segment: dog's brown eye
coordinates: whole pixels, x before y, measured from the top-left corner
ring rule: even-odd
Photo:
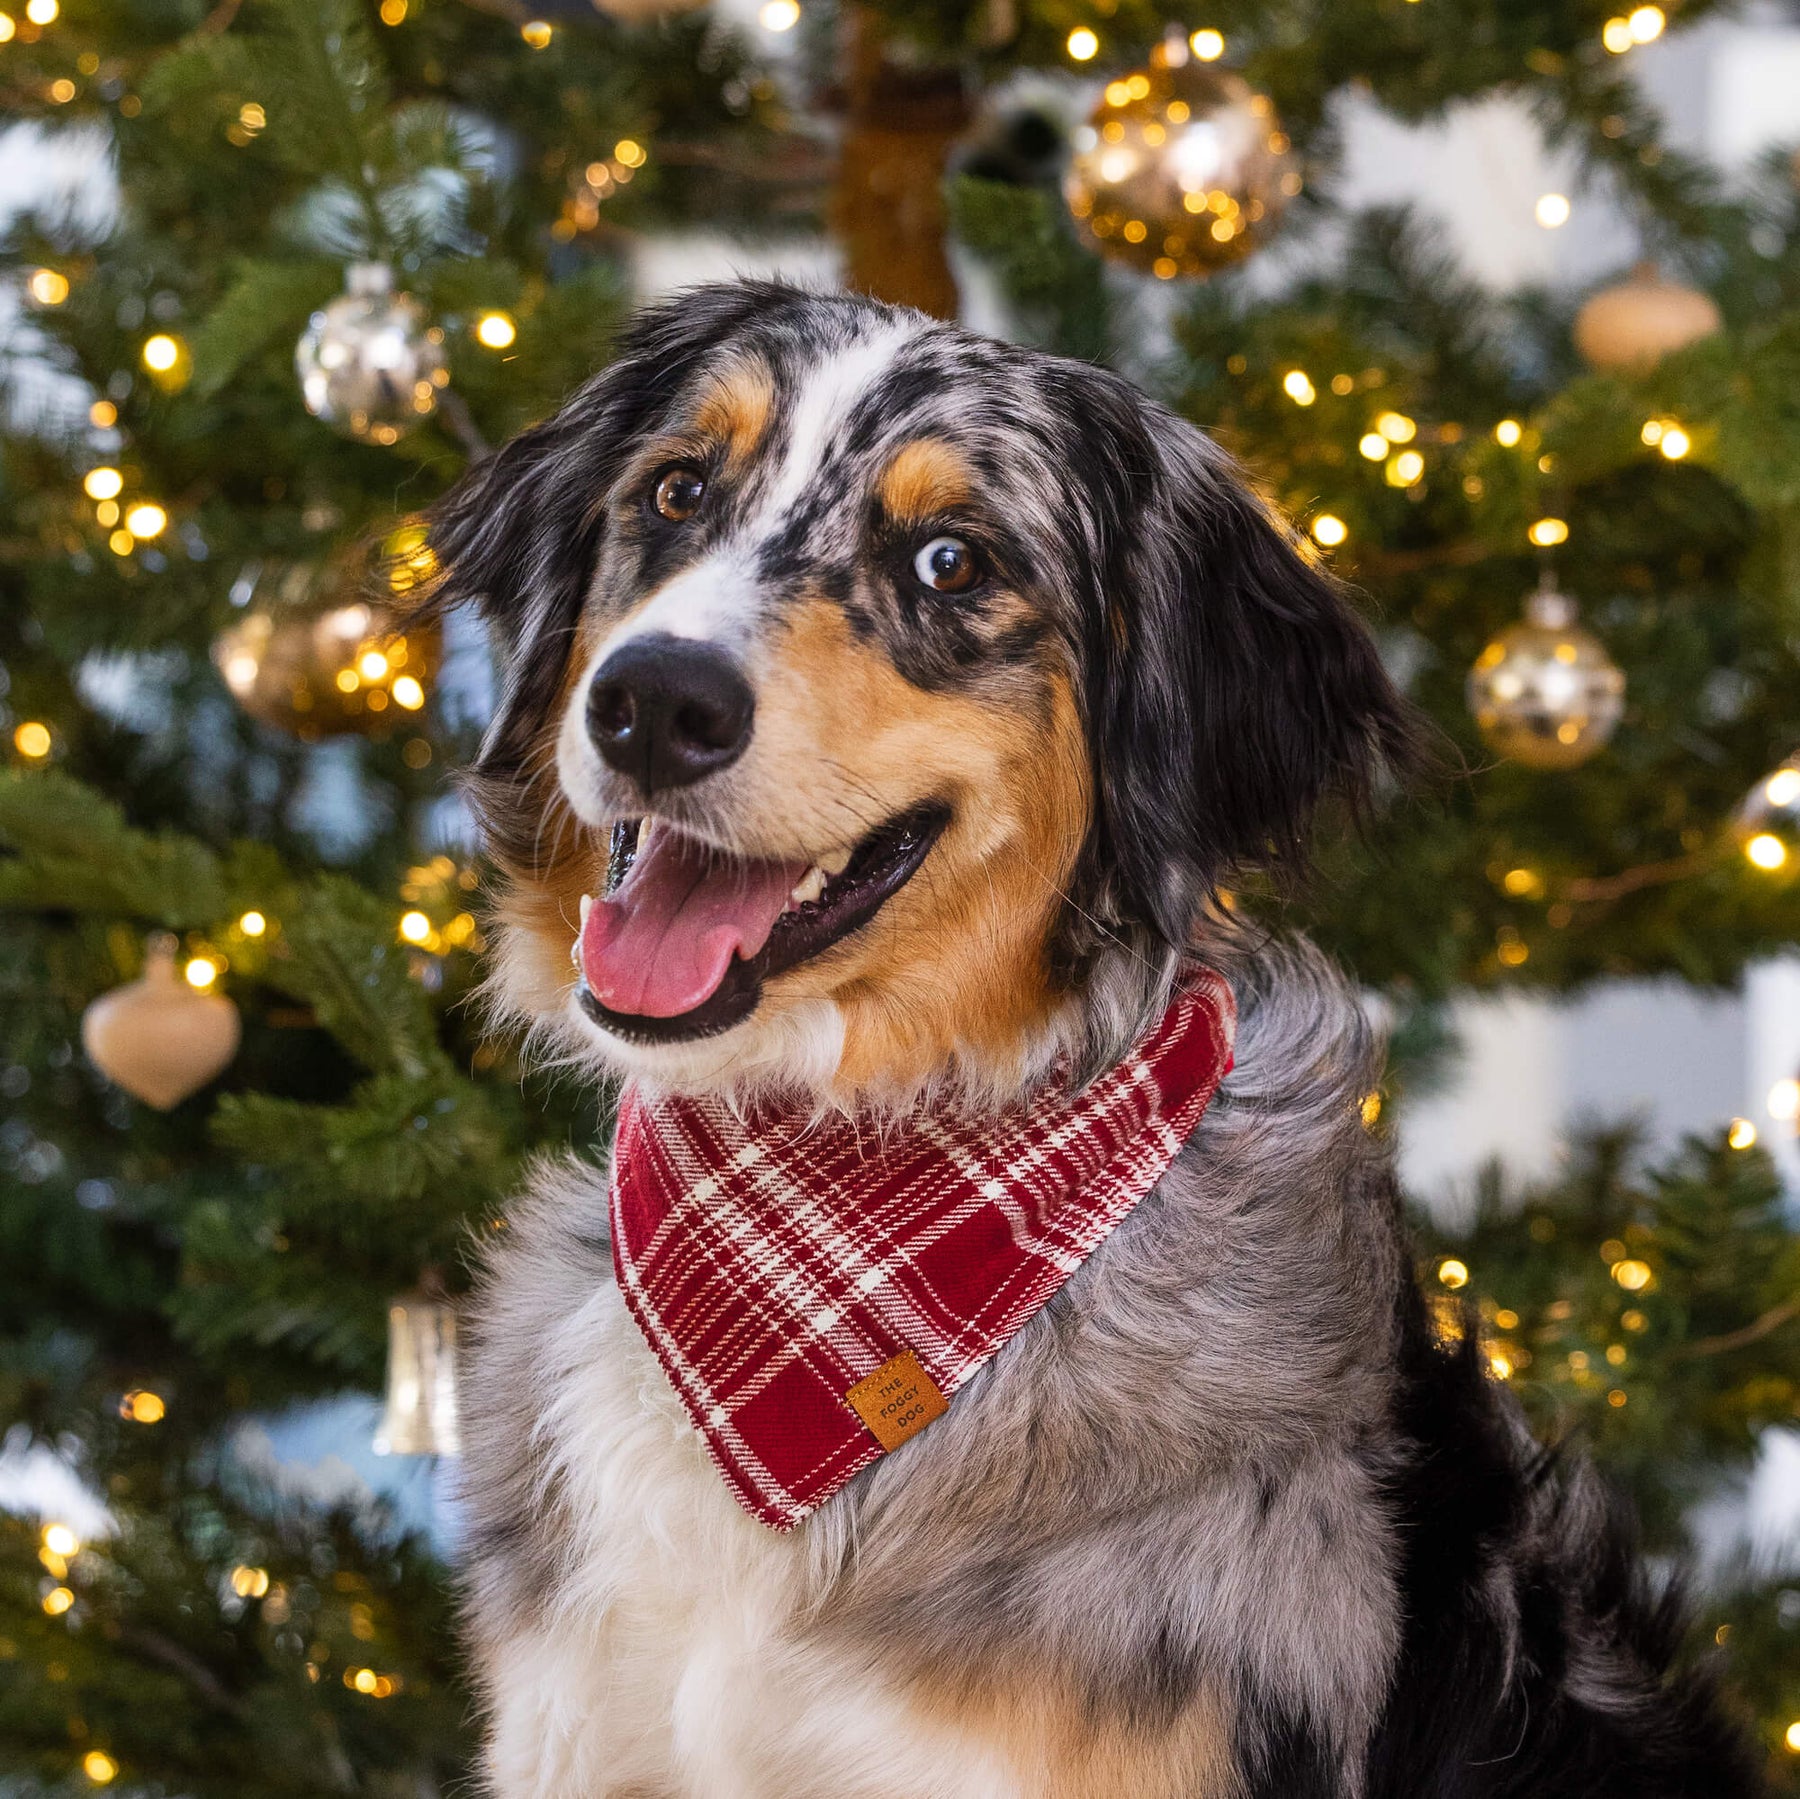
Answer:
[[[667,469],[657,481],[653,497],[654,507],[662,517],[675,522],[682,522],[691,518],[698,510],[705,492],[706,482],[702,473],[693,467],[682,465]]]
[[[961,540],[949,536],[933,539],[920,550],[914,561],[914,573],[921,582],[936,591],[951,593],[964,591],[975,583],[979,570],[974,552]]]

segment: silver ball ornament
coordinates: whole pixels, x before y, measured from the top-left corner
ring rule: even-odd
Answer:
[[[1625,679],[1599,639],[1576,623],[1576,605],[1546,581],[1527,603],[1526,619],[1501,631],[1481,652],[1467,680],[1467,702],[1485,741],[1496,752],[1537,770],[1571,769],[1585,762],[1607,743],[1623,714]]]
[[[307,410],[349,438],[386,445],[392,445],[431,414],[448,379],[441,328],[430,324],[424,308],[407,293],[394,291],[392,270],[383,263],[360,263],[348,269],[345,293],[313,314],[295,349],[295,366]]]

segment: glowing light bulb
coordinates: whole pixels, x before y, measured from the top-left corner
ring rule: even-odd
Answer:
[[[261,911],[252,909],[242,914],[238,922],[240,930],[248,937],[258,938],[264,935],[267,929],[267,918]]]
[[[1568,524],[1560,518],[1546,517],[1536,521],[1529,527],[1528,536],[1532,543],[1541,548],[1554,547],[1567,541],[1569,534]]]
[[[1615,17],[1607,20],[1602,29],[1601,37],[1604,48],[1613,55],[1621,55],[1630,50],[1636,42],[1627,18]]]
[[[1691,446],[1691,440],[1687,432],[1677,425],[1671,423],[1664,426],[1657,446],[1664,457],[1673,460],[1678,460],[1686,456]]]
[[[1788,851],[1780,838],[1771,833],[1764,832],[1753,835],[1746,843],[1744,849],[1746,857],[1755,867],[1766,872],[1774,872],[1780,870],[1788,860]]]
[[[120,1404],[120,1415],[128,1421],[149,1424],[160,1422],[166,1414],[166,1404],[160,1396],[150,1390],[134,1390],[125,1394]]]
[[[399,933],[406,941],[417,944],[424,942],[431,935],[431,926],[429,918],[422,912],[414,910],[404,913],[399,922]]]
[[[141,502],[129,508],[124,517],[124,526],[132,537],[139,540],[153,539],[163,531],[168,522],[166,511],[158,505],[148,502]]]
[[[1304,371],[1296,369],[1288,372],[1283,379],[1283,389],[1295,403],[1304,407],[1312,405],[1316,398],[1316,390]]]
[[[186,963],[183,972],[188,984],[198,991],[203,991],[215,983],[220,972],[219,964],[209,956],[195,956]]]
[[[1437,1276],[1439,1283],[1451,1290],[1459,1290],[1469,1282],[1470,1274],[1467,1265],[1458,1258],[1447,1258],[1438,1265]]]
[[[1416,484],[1422,477],[1425,465],[1423,456],[1419,452],[1408,449],[1397,454],[1388,466],[1387,478],[1392,486],[1407,487]]]
[[[505,349],[514,343],[518,332],[513,321],[505,312],[493,311],[482,315],[475,328],[475,335],[481,344],[491,349]]]
[[[1758,1139],[1757,1129],[1753,1121],[1742,1117],[1737,1117],[1731,1120],[1727,1133],[1727,1143],[1733,1150],[1744,1150],[1754,1146]]]
[[[1335,547],[1346,541],[1348,534],[1348,527],[1341,518],[1329,513],[1319,514],[1312,522],[1311,531],[1316,541],[1327,547]]]
[[[174,368],[180,357],[180,347],[176,339],[166,334],[157,334],[148,339],[142,347],[141,356],[146,367],[155,372],[165,372]]]
[[[55,306],[61,304],[68,296],[70,285],[67,278],[52,269],[40,268],[33,271],[28,280],[27,286],[33,300],[42,306]]]
[[[17,726],[13,734],[14,746],[18,753],[30,760],[40,760],[49,755],[53,744],[52,732],[43,723],[36,721],[26,721]]]
[[[404,709],[417,711],[423,707],[425,699],[424,691],[420,682],[411,675],[401,675],[392,684],[391,690],[394,701]]]
[[[42,1598],[41,1605],[44,1612],[51,1617],[59,1616],[71,1609],[75,1602],[74,1593],[66,1587],[58,1585],[50,1589]]]
[[[42,1541],[45,1548],[55,1554],[65,1558],[72,1558],[79,1552],[80,1542],[76,1532],[65,1524],[52,1523],[45,1526],[42,1532]]]
[[[548,22],[541,20],[533,20],[520,25],[520,36],[533,50],[542,50],[551,43],[553,36],[553,28]]]
[[[123,479],[120,471],[115,468],[103,466],[91,469],[84,478],[83,485],[84,492],[95,501],[113,500],[122,491]]]
[[[1397,445],[1412,442],[1417,430],[1416,422],[1406,415],[1390,411],[1378,415],[1374,427],[1390,442]]]
[[[1769,805],[1776,808],[1785,808],[1800,799],[1800,768],[1786,767],[1776,771],[1764,783],[1764,795]]]
[[[1781,1121],[1793,1121],[1800,1117],[1800,1081],[1790,1078],[1775,1083],[1770,1089],[1766,1103],[1770,1116]]]
[[[91,1783],[98,1785],[108,1784],[116,1777],[120,1766],[112,1756],[100,1750],[91,1750],[83,1757],[82,1768]]]
[[[1091,61],[1099,51],[1099,41],[1097,34],[1088,27],[1078,27],[1070,32],[1066,41],[1066,50],[1071,59],[1078,62]]]
[[[757,14],[759,26],[772,33],[779,34],[789,31],[798,23],[801,16],[801,8],[796,0],[767,0]]]
[[[1515,447],[1522,441],[1523,431],[1521,424],[1516,420],[1509,418],[1498,422],[1494,428],[1494,438],[1503,447]]]
[[[1571,206],[1567,197],[1559,193],[1551,192],[1540,196],[1535,207],[1536,222],[1545,229],[1557,229],[1567,222],[1571,213]]]
[[[1644,5],[1635,9],[1629,14],[1626,22],[1633,40],[1640,44],[1651,42],[1662,34],[1666,24],[1666,16],[1661,8],[1655,5]]]
[[[1385,459],[1390,447],[1388,438],[1377,432],[1370,432],[1361,437],[1358,446],[1360,454],[1368,460],[1378,462]]]
[[[1203,62],[1215,61],[1223,55],[1225,48],[1225,38],[1217,29],[1204,28],[1193,32],[1189,41],[1194,55]]]
[[[26,16],[34,25],[47,26],[57,18],[60,10],[58,0],[29,0],[26,9]]]

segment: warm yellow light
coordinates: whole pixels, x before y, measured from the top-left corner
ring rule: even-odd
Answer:
[[[1612,1278],[1625,1290],[1633,1292],[1641,1291],[1650,1284],[1653,1277],[1652,1271],[1647,1264],[1634,1258],[1625,1258],[1614,1263],[1611,1270]]]
[[[1664,428],[1663,420],[1652,418],[1645,422],[1640,431],[1641,440],[1645,445],[1653,447],[1660,442]]]
[[[119,529],[112,531],[108,539],[109,546],[117,555],[124,556],[130,554],[135,545],[135,541],[128,530]]]
[[[1602,29],[1602,43],[1606,50],[1615,55],[1623,54],[1632,48],[1635,42],[1629,23],[1625,18],[1615,17],[1606,21]]]
[[[1727,1133],[1727,1143],[1733,1150],[1744,1150],[1754,1146],[1758,1138],[1756,1126],[1750,1119],[1738,1117],[1731,1120]]]
[[[51,1616],[60,1616],[74,1605],[74,1596],[71,1590],[62,1586],[56,1586],[44,1595],[41,1604],[44,1611]]]
[[[425,698],[423,687],[417,679],[409,675],[402,675],[392,682],[391,692],[394,701],[404,709],[417,711],[423,707]]]
[[[414,910],[404,913],[399,922],[399,932],[404,939],[415,944],[424,942],[431,935],[431,926],[429,918],[422,912]]]
[[[513,344],[517,335],[516,327],[509,315],[501,311],[492,311],[482,315],[476,324],[475,335],[481,344],[491,349],[504,349]]]
[[[1341,518],[1329,513],[1319,514],[1312,522],[1311,531],[1316,541],[1327,547],[1334,547],[1342,544],[1348,537],[1348,527]]]
[[[1364,435],[1359,441],[1358,447],[1361,455],[1370,460],[1379,462],[1385,459],[1389,450],[1389,439],[1377,432],[1371,432]]]
[[[26,16],[34,25],[45,26],[51,23],[58,17],[59,9],[58,0],[29,0],[25,10]]]
[[[1662,455],[1670,460],[1678,460],[1686,456],[1691,447],[1691,439],[1685,430],[1674,424],[1666,424],[1663,430],[1658,446]]]
[[[27,283],[31,296],[39,305],[50,306],[60,305],[67,297],[71,287],[68,280],[57,271],[46,268],[40,268],[33,271]]]
[[[1316,400],[1316,390],[1304,371],[1294,368],[1283,377],[1283,389],[1295,403],[1302,406],[1310,406]]]
[[[84,492],[94,501],[103,501],[115,498],[122,491],[123,481],[121,473],[115,468],[102,466],[91,469],[84,478],[83,485]]]
[[[1489,1352],[1489,1362],[1490,1370],[1496,1378],[1503,1380],[1509,1379],[1514,1370],[1514,1365],[1510,1357],[1501,1350],[1496,1349]]]
[[[1785,1733],[1784,1740],[1788,1749],[1796,1754],[1800,1754],[1800,1720],[1796,1720],[1788,1725]]]
[[[1626,21],[1632,37],[1637,43],[1648,43],[1660,36],[1666,26],[1666,17],[1662,9],[1655,5],[1644,5],[1633,10]]]
[[[124,516],[124,526],[133,538],[140,540],[153,539],[163,531],[168,521],[166,511],[160,506],[150,502],[140,502],[129,509]]]
[[[98,400],[89,407],[89,422],[97,428],[106,429],[110,428],[117,423],[117,408],[112,402],[105,400]]]
[[[1800,1081],[1790,1078],[1777,1082],[1771,1087],[1766,1103],[1769,1114],[1777,1120],[1792,1121],[1800,1117]]]
[[[1437,1278],[1442,1285],[1452,1290],[1458,1290],[1466,1285],[1470,1277],[1469,1270],[1464,1262],[1455,1258],[1447,1258],[1440,1263],[1437,1272]]]
[[[254,102],[247,102],[240,108],[239,121],[249,132],[261,131],[266,125],[266,111],[261,104]]]
[[[113,1757],[100,1750],[91,1750],[84,1756],[82,1764],[83,1770],[90,1782],[99,1785],[109,1784],[116,1776],[120,1766]]]
[[[267,931],[267,918],[261,911],[252,909],[242,914],[238,922],[239,928],[244,935],[254,938],[262,937]]]
[[[767,0],[758,13],[758,22],[764,29],[777,34],[790,30],[798,23],[802,10],[796,0]]]
[[[1389,411],[1379,415],[1375,422],[1375,429],[1393,444],[1405,444],[1412,441],[1417,431],[1416,422],[1405,415]]]
[[[97,523],[109,530],[118,524],[120,517],[120,507],[115,501],[108,500],[97,503],[95,510]]]
[[[375,682],[384,678],[389,671],[388,657],[378,650],[372,649],[365,652],[360,656],[357,667],[359,673],[364,680]]]
[[[1567,541],[1569,534],[1568,524],[1560,518],[1546,517],[1536,521],[1529,527],[1528,534],[1529,540],[1538,547],[1554,547]]]
[[[549,45],[553,36],[553,28],[547,21],[533,20],[520,25],[520,36],[533,49],[541,50]]]
[[[1516,420],[1508,418],[1498,422],[1494,429],[1494,437],[1501,446],[1510,448],[1518,445],[1522,439],[1523,431],[1521,424]]]
[[[141,353],[145,366],[155,372],[165,372],[174,368],[180,358],[180,346],[175,338],[167,334],[157,334],[146,340]]]
[[[78,1536],[69,1526],[59,1523],[52,1523],[45,1526],[41,1534],[44,1547],[54,1554],[67,1558],[73,1558],[79,1551],[80,1543]]]
[[[630,138],[623,138],[614,145],[614,159],[627,168],[633,169],[643,166],[647,159],[648,153],[640,143]]]
[[[1536,222],[1545,229],[1559,228],[1568,221],[1571,211],[1570,203],[1566,196],[1551,191],[1540,196],[1535,207]]]
[[[1190,38],[1190,45],[1195,56],[1202,61],[1215,61],[1224,54],[1226,40],[1217,29],[1203,28],[1194,32]]]
[[[1066,41],[1066,49],[1070,58],[1078,62],[1090,61],[1097,54],[1100,40],[1094,31],[1086,27],[1078,27],[1070,32]]]
[[[396,27],[404,22],[408,9],[407,0],[383,0],[379,10],[379,15],[383,23],[391,27]]]
[[[8,42],[15,36],[17,28],[14,20],[7,14],[0,11],[0,43]]]
[[[1622,1408],[1627,1402],[1628,1397],[1623,1389],[1613,1389],[1607,1393],[1607,1403],[1614,1408]]]
[[[1744,847],[1746,857],[1755,867],[1766,872],[1773,872],[1782,868],[1788,860],[1788,852],[1782,840],[1771,833],[1763,832],[1752,836],[1746,843]]]
[[[234,1593],[240,1598],[261,1598],[267,1593],[270,1585],[270,1577],[265,1569],[240,1564],[232,1571],[231,1584]]]
[[[1770,806],[1777,808],[1785,808],[1800,800],[1800,768],[1784,767],[1772,774],[1763,785],[1764,796]]]
[[[1390,484],[1403,487],[1414,485],[1421,479],[1425,467],[1423,455],[1414,450],[1405,450],[1396,455],[1388,466],[1387,477]]]
[[[37,721],[21,722],[13,734],[14,745],[19,754],[31,760],[40,760],[49,754],[53,743],[52,735],[48,727]]]
[[[217,979],[220,971],[218,963],[209,956],[197,956],[188,960],[183,971],[188,984],[197,990],[203,990],[211,986]]]
[[[162,1420],[166,1413],[166,1405],[162,1398],[151,1390],[133,1390],[124,1396],[119,1407],[121,1416],[129,1421],[147,1424],[154,1424]]]
[[[1502,884],[1507,893],[1516,897],[1536,897],[1543,892],[1543,879],[1532,869],[1520,866],[1507,871]]]
[[[1500,1308],[1496,1312],[1494,1321],[1499,1328],[1506,1330],[1512,1330],[1517,1328],[1520,1321],[1518,1313],[1506,1308]]]

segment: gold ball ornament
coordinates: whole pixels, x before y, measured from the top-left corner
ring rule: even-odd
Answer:
[[[1467,679],[1467,702],[1485,741],[1498,753],[1536,770],[1563,770],[1581,765],[1601,749],[1611,736],[1623,713],[1625,679],[1599,639],[1576,623],[1576,606],[1547,580],[1528,600],[1525,620],[1502,631],[1482,650]]]
[[[97,998],[86,1008],[81,1025],[83,1046],[92,1064],[115,1085],[157,1110],[168,1111],[206,1085],[228,1065],[237,1050],[242,1032],[236,1006],[222,994],[195,990],[176,969],[176,938],[159,932],[149,939],[141,977]]]
[[[288,562],[249,566],[234,589],[247,610],[213,642],[213,660],[231,694],[253,719],[306,740],[353,734],[382,737],[399,728],[416,728],[440,654],[441,635],[436,628],[405,622],[369,592],[361,559],[341,559],[324,563]],[[391,563],[386,580],[396,590],[411,577],[406,560]]]
[[[1800,874],[1800,752],[1796,752],[1755,786],[1740,807],[1733,821],[1733,832],[1750,865],[1766,874]]]
[[[1167,278],[1206,275],[1242,261],[1268,238],[1289,199],[1300,191],[1301,178],[1271,102],[1237,75],[1191,59],[1174,63],[1165,51],[1151,67],[1110,82],[1090,121],[1075,133],[1073,158],[1065,182],[1066,202],[1084,235],[1106,256]]]
[[[295,349],[295,368],[307,410],[349,438],[386,445],[396,443],[436,409],[439,391],[448,381],[441,328],[431,324],[423,307],[407,293],[394,291],[393,271],[384,263],[359,263],[348,268],[345,293],[313,314]]]
[[[1642,372],[1666,356],[1718,331],[1722,319],[1716,304],[1704,292],[1664,279],[1652,264],[1641,264],[1624,283],[1597,292],[1586,301],[1575,318],[1573,333],[1577,348],[1593,368]]]

